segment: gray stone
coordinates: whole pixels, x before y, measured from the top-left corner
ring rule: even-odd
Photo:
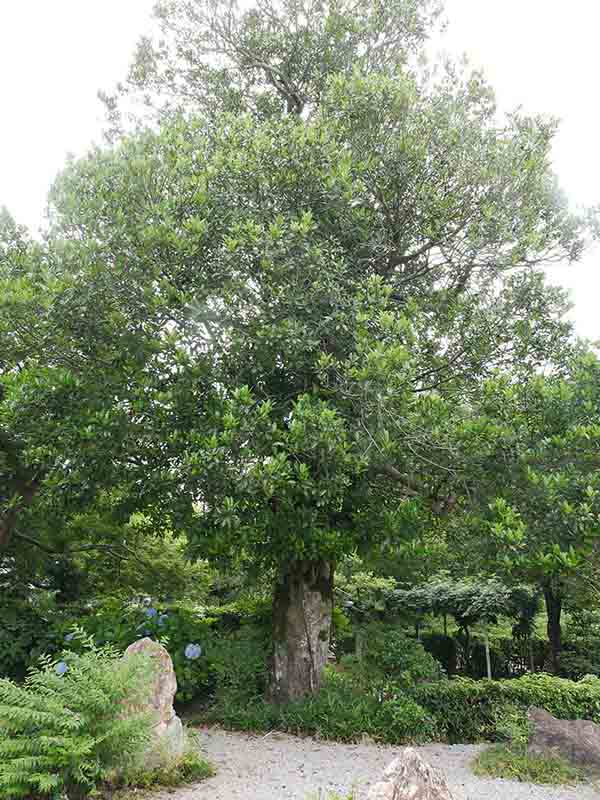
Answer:
[[[383,780],[371,787],[367,800],[453,800],[450,790],[442,773],[428,765],[413,748],[408,747],[403,749],[398,757],[388,766],[384,772]]]
[[[590,721],[584,720],[559,720],[541,708],[531,708],[528,713],[528,718],[532,729],[528,749],[530,754],[546,756],[550,755],[564,759],[574,764],[596,772],[600,770],[600,726]]]
[[[182,722],[176,714],[173,704],[177,688],[177,683],[172,660],[167,650],[160,644],[148,638],[144,638],[135,642],[126,649],[125,656],[141,653],[150,655],[155,665],[155,677],[151,685],[147,701],[136,709],[151,712],[156,720],[153,729],[153,741],[147,761],[155,761],[174,760],[182,756],[185,748],[185,737]]]

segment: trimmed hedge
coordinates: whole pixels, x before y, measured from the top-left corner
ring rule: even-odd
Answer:
[[[410,694],[435,720],[438,739],[459,742],[486,740],[493,742],[507,737],[502,732],[508,719],[518,724],[519,718],[524,724],[527,710],[531,705],[543,708],[558,718],[569,719],[588,719],[600,723],[600,679],[593,678],[578,682],[543,674],[530,674],[517,679],[495,681],[460,678],[449,681],[416,686]]]
[[[560,718],[585,718],[600,722],[600,679],[592,678],[577,683],[543,674],[502,681],[477,681],[462,678],[415,686],[411,691],[389,685],[385,695],[357,688],[350,676],[329,671],[325,686],[316,697],[280,708],[272,706],[259,699],[223,693],[207,717],[230,728],[244,730],[282,730],[296,734],[309,734],[332,740],[355,741],[366,735],[376,741],[391,744],[423,743],[435,741],[458,743],[485,741],[526,741],[528,735],[527,710],[531,705],[540,706]]]

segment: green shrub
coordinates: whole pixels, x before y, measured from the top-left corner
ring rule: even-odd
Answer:
[[[187,604],[173,604],[168,607],[159,607],[125,604],[118,599],[102,603],[93,614],[61,622],[58,638],[76,653],[80,647],[76,639],[66,642],[75,621],[100,645],[108,643],[123,651],[133,642],[145,636],[161,641],[168,650],[173,661],[178,684],[177,699],[178,703],[186,703],[198,698],[208,701],[222,685],[230,689],[236,684],[251,698],[264,691],[268,640],[264,603],[247,601],[238,608],[232,604],[221,609],[198,609]],[[200,645],[200,654],[190,656],[187,649],[190,644]],[[260,625],[249,622],[260,619]]]
[[[224,693],[213,708],[208,711],[208,718],[219,722],[229,728],[256,731],[277,729],[296,734],[307,734],[338,741],[355,741],[366,735],[376,741],[393,744],[426,742],[435,739],[434,720],[415,700],[398,690],[383,699],[377,692],[368,693],[357,687],[347,675],[338,674],[329,670],[324,687],[316,696],[281,707],[273,706],[259,699],[249,702],[235,695]]]
[[[560,676],[577,680],[587,674],[593,674],[600,675],[600,611],[595,608],[589,608],[576,611],[570,614],[564,633],[563,648],[560,661]]]
[[[24,600],[7,598],[3,598],[0,604],[0,617],[2,621],[0,628],[0,676],[22,680],[26,674],[28,666],[44,652],[52,648],[53,642],[52,632],[49,626],[49,618],[43,609],[34,607]]]
[[[332,615],[331,646],[337,657],[353,653],[355,648],[355,639],[352,624],[347,614],[338,606],[334,604]]]
[[[138,765],[122,774],[115,788],[148,789],[158,787],[172,787],[199,782],[215,774],[214,768],[201,754],[197,735],[192,731],[186,731],[186,748],[181,758],[177,760],[171,760],[162,765],[150,769],[142,765]]]
[[[444,673],[440,663],[426,651],[420,642],[408,636],[399,628],[386,625],[373,623],[362,630],[363,644],[361,662],[351,657],[345,657],[342,661],[344,668],[358,677],[362,671],[367,682],[371,683],[378,678],[406,688],[422,682],[440,680]]]
[[[560,675],[571,680],[579,680],[586,675],[600,673],[600,661],[597,653],[591,652],[579,652],[572,650],[568,650],[561,653],[560,662]]]
[[[525,745],[496,745],[485,750],[477,758],[473,766],[474,773],[481,776],[539,784],[547,784],[560,785],[576,783],[585,779],[583,772],[567,762],[554,757],[529,755]]]
[[[120,659],[114,651],[106,649],[90,649],[84,654],[68,654],[59,662],[43,659],[39,668],[32,670],[24,685],[20,686],[7,679],[0,679],[0,798],[25,798],[65,794],[70,798],[79,798],[88,794],[99,784],[111,778],[116,770],[125,769],[139,758],[150,739],[153,719],[139,713],[123,717],[123,702],[136,705],[147,693],[152,667],[144,656]]]
[[[232,691],[223,686],[216,703],[208,712],[208,718],[234,729],[253,730],[279,729],[298,734],[313,734],[327,739],[354,741],[366,735],[377,741],[393,744],[412,742],[443,741],[457,742],[506,741],[521,745],[527,741],[529,734],[527,711],[530,706],[540,706],[560,718],[584,718],[600,722],[600,679],[591,676],[577,683],[547,675],[528,675],[518,679],[499,681],[475,680],[462,678],[415,685],[409,688],[377,679],[369,686],[364,681],[364,674],[357,680],[354,672],[328,670],[324,688],[315,696],[279,709],[264,702],[255,683],[251,692],[244,692],[241,686]]]
[[[197,697],[208,695],[214,689],[214,677],[209,656],[215,636],[211,628],[211,619],[203,617],[199,612],[184,606],[169,609],[152,617],[145,617],[142,632],[156,639],[165,639],[165,644],[172,658],[178,685],[177,702],[187,702]],[[189,644],[198,644],[201,649],[200,656],[191,658],[185,652]],[[135,637],[139,639],[139,628]]]
[[[421,642],[425,650],[434,657],[436,661],[440,663],[446,675],[451,676],[456,674],[458,663],[458,648],[456,640],[452,637],[441,633],[431,632],[427,632],[421,635]]]
[[[251,702],[264,696],[268,680],[268,660],[270,636],[263,628],[252,625],[247,625],[232,633],[213,637],[206,652],[206,656],[214,681],[216,699],[237,697],[241,702]]]
[[[218,606],[214,606],[207,609],[208,614],[214,619],[214,629],[225,632],[234,631],[248,624],[266,631],[270,630],[272,617],[272,601],[270,597],[266,598],[251,596],[240,598],[234,602]]]
[[[582,718],[600,722],[600,681],[598,687],[589,683],[571,681],[544,674],[527,675],[517,679],[497,681],[475,681],[463,678],[415,687],[412,692],[414,698],[435,720],[439,738],[453,742],[483,741],[496,741],[507,737],[503,732],[506,726],[525,725],[526,710],[531,706],[537,706],[545,709],[559,718],[573,719]]]

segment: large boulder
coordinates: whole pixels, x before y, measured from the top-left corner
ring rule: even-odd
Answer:
[[[185,748],[184,730],[181,721],[175,712],[173,704],[177,688],[177,682],[172,660],[167,650],[160,644],[148,638],[144,638],[135,642],[128,647],[124,657],[141,653],[149,655],[154,665],[155,677],[151,684],[146,702],[136,706],[136,710],[148,711],[154,716],[153,741],[147,761],[161,761],[180,758]]]
[[[395,760],[391,762],[384,772],[383,780],[371,787],[367,800],[453,800],[452,795],[441,772],[431,767],[413,748],[408,747],[403,749]]]
[[[569,761],[574,764],[595,772],[600,770],[600,726],[590,721],[584,720],[559,720],[543,709],[533,707],[529,710],[528,717],[531,727],[531,733],[528,750],[530,754],[545,756],[552,755]]]

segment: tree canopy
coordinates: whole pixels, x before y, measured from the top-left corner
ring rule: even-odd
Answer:
[[[277,16],[268,2],[240,12],[229,4],[163,3],[156,9],[168,37],[158,51],[143,43],[130,80],[152,94],[191,98],[192,113],[169,115],[160,127],[137,132],[68,165],[50,193],[51,230],[45,243],[32,243],[5,217],[0,248],[0,437],[2,479],[0,544],[16,550],[36,530],[41,546],[52,547],[84,509],[100,503],[111,524],[125,525],[136,511],[166,530],[186,532],[193,553],[220,561],[242,559],[273,572],[276,586],[274,697],[287,700],[318,688],[329,637],[333,572],[338,559],[349,552],[405,541],[454,508],[472,473],[473,450],[463,430],[483,381],[504,369],[515,380],[559,358],[570,345],[563,293],[544,284],[542,265],[581,257],[585,221],[572,213],[549,168],[554,121],[517,114],[498,120],[493,93],[481,76],[450,68],[440,79],[423,81],[406,66],[406,54],[422,42],[439,4],[417,0],[383,5],[338,3],[286,2]]]

